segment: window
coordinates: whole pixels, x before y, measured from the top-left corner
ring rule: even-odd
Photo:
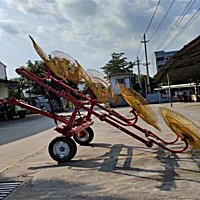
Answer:
[[[172,56],[168,56],[167,58],[166,56],[166,61],[170,59],[171,57]]]
[[[159,57],[155,60],[160,61],[164,61],[164,57]]]
[[[123,78],[118,78],[120,79],[116,79],[116,85],[119,83],[125,85],[125,79]]]

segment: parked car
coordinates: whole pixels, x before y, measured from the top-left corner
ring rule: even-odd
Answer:
[[[22,108],[19,106],[13,106],[6,104],[8,103],[2,103],[4,104],[0,104],[0,120],[10,120],[17,117],[20,118],[24,118],[26,115],[26,109]]]

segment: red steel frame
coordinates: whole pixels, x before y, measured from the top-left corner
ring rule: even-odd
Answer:
[[[173,153],[179,153],[185,151],[188,147],[188,143],[186,139],[181,140],[185,143],[184,148],[178,149],[171,149],[166,146],[171,145],[177,142],[179,138],[178,136],[174,141],[168,142],[159,137],[155,134],[149,130],[147,130],[137,125],[136,125],[138,118],[137,113],[133,110],[130,112],[133,114],[133,118],[130,119],[126,118],[115,111],[102,105],[97,99],[93,98],[93,96],[89,89],[90,97],[88,97],[82,92],[74,89],[65,84],[61,81],[53,77],[48,73],[47,77],[41,78],[23,68],[19,68],[15,71],[21,75],[43,87],[48,92],[54,92],[57,96],[62,97],[67,100],[74,104],[74,109],[71,116],[67,119],[35,107],[23,102],[21,102],[13,98],[4,99],[0,99],[0,104],[5,102],[9,104],[16,105],[23,107],[34,112],[45,116],[51,118],[53,118],[65,124],[60,127],[56,126],[55,130],[60,133],[68,137],[71,137],[75,134],[81,134],[81,131],[93,124],[91,117],[93,115],[100,119],[102,121],[104,121],[145,144],[147,147],[151,147],[155,144]],[[145,137],[142,137],[128,130],[125,126],[129,126],[134,128],[143,133]],[[47,83],[48,79],[60,86],[60,90],[54,88]],[[87,114],[77,119],[76,117],[80,109],[87,111]],[[105,113],[95,111],[93,107],[98,107],[106,112]]]

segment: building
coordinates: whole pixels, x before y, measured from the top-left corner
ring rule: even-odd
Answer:
[[[169,85],[182,85],[186,84],[190,86],[184,91],[189,97],[189,99],[193,99],[197,101],[200,101],[200,87],[199,82],[200,84],[200,34],[199,36],[187,44],[180,50],[173,55],[158,72],[154,77],[156,83],[163,86],[164,85],[169,87]],[[182,93],[183,89],[182,88],[178,90]],[[194,85],[195,83],[195,88],[191,87],[193,83]]]
[[[122,84],[128,88],[132,87],[131,86],[131,81],[130,81],[132,74],[130,73],[115,73],[117,74],[112,74],[109,78],[109,79],[113,93],[116,94],[121,94],[120,91],[120,90],[117,84],[119,83]]]
[[[116,73],[111,75],[109,78],[109,79],[111,86],[112,91],[114,95],[114,97],[110,103],[109,101],[110,106],[122,106],[127,105],[127,102],[126,102],[121,94],[120,90],[118,86],[118,83],[122,84],[128,88],[131,88],[131,78],[132,74],[131,72],[127,73],[129,72],[123,72],[125,73],[119,72],[121,73]]]
[[[8,83],[6,71],[6,67],[1,61],[0,63],[0,98],[7,98],[8,96],[8,90],[7,83]]]
[[[165,65],[166,63],[177,51],[167,51],[169,52],[162,51],[158,51],[153,53],[155,54],[156,65],[157,73],[161,68],[161,67]]]
[[[193,82],[199,83],[200,77],[200,36],[199,36],[186,45],[180,50],[173,55],[158,72],[154,77],[155,81],[158,83],[163,83],[163,82],[167,83],[167,74],[168,76],[171,84],[181,84]]]

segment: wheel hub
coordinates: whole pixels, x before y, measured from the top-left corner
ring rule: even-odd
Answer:
[[[61,158],[67,157],[69,154],[70,150],[68,144],[62,141],[55,143],[54,148],[53,150],[55,155],[59,156]]]
[[[83,142],[88,140],[89,136],[89,133],[85,130],[83,131],[78,134],[76,135],[78,136],[76,136],[79,141],[83,141]]]
[[[60,151],[62,152],[66,149],[64,147],[60,147]]]

